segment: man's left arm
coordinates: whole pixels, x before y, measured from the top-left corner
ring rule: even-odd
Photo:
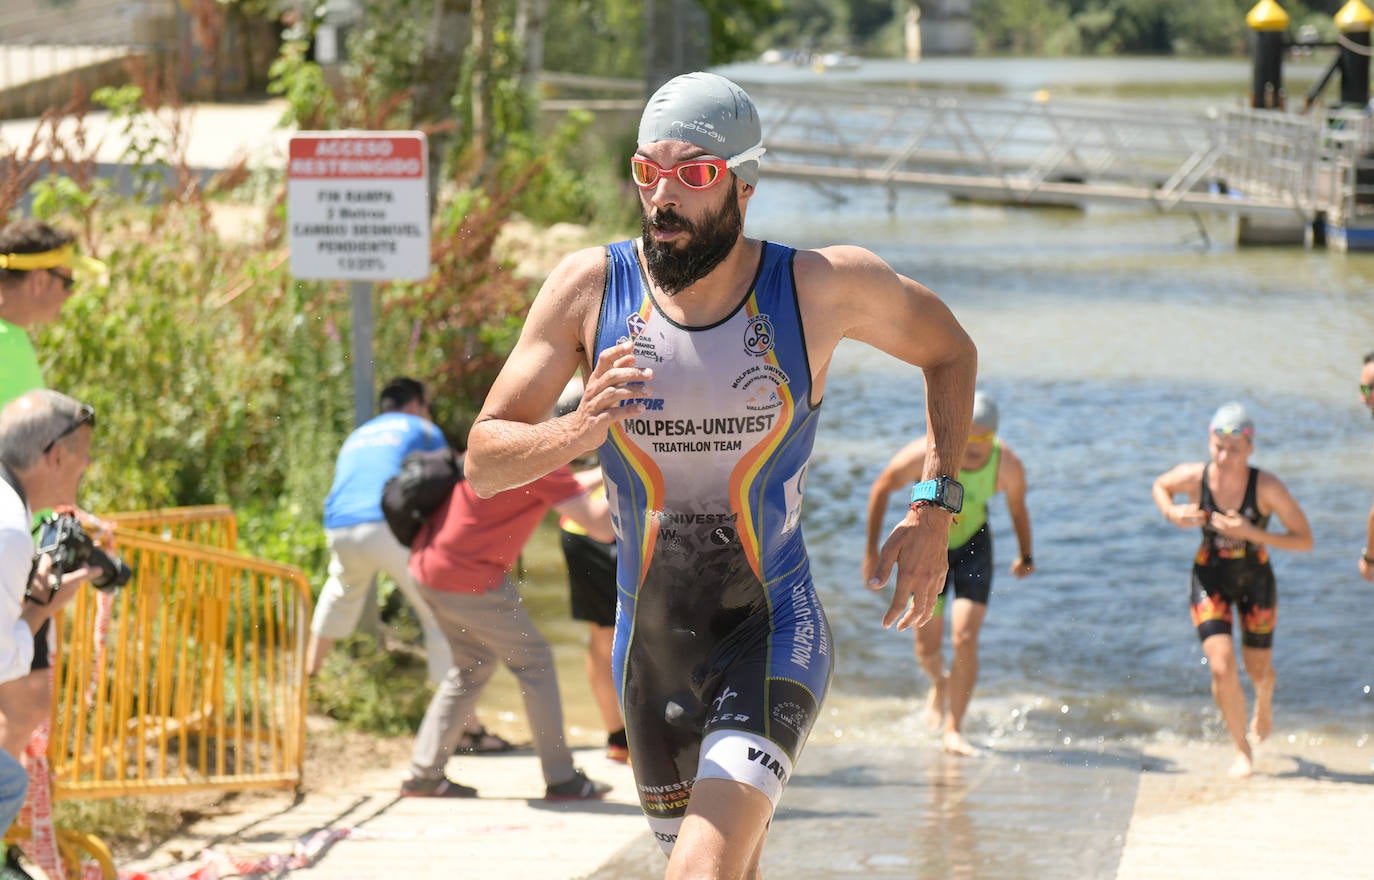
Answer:
[[[1268,471],[1261,471],[1256,492],[1259,510],[1263,513],[1277,516],[1285,532],[1272,532],[1251,522],[1239,512],[1213,513],[1209,519],[1210,526],[1224,536],[1287,551],[1301,552],[1310,550],[1314,544],[1310,525],[1301,507],[1278,478]]]
[[[930,438],[921,479],[944,475],[957,479],[970,427],[977,368],[977,348],[947,306],[928,288],[899,274],[875,255],[860,247],[840,246],[811,252],[799,267],[818,288],[824,322],[841,330],[838,335],[855,339],[922,369],[924,375],[927,425]],[[883,546],[875,579],[879,585],[887,581],[895,565],[897,571],[892,602],[882,620],[903,630],[929,621],[947,570],[947,543],[952,514],[927,503],[910,509]]]
[[[1374,581],[1374,560],[1370,553],[1374,551],[1374,507],[1372,505],[1367,522],[1367,537],[1358,565],[1361,576],[1368,581]]]
[[[1277,516],[1285,531],[1281,533],[1261,530],[1242,518],[1238,524],[1242,530],[1247,527],[1257,530],[1258,536],[1239,534],[1235,536],[1262,543],[1274,548],[1297,552],[1310,551],[1314,542],[1310,525],[1302,509],[1283,483],[1271,473],[1262,471],[1257,489],[1258,502],[1261,510],[1267,510]],[[1214,521],[1228,519],[1231,517],[1214,515]],[[1228,529],[1218,529],[1223,534],[1227,534]]]
[[[609,505],[605,494],[587,491],[554,505],[555,511],[573,521],[583,528],[591,539],[603,543],[612,543],[615,539],[610,517]]]
[[[998,476],[999,490],[1003,492],[1006,499],[1008,511],[1018,543],[1018,554],[1010,568],[1010,572],[1017,577],[1025,577],[1034,571],[1030,517],[1026,500],[1027,484],[1023,463],[1008,447],[1002,446]]]

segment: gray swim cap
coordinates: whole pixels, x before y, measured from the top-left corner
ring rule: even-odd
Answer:
[[[1221,406],[1212,417],[1209,428],[1210,432],[1218,434],[1240,434],[1248,438],[1252,438],[1255,431],[1254,424],[1244,407],[1240,403],[1230,402]]]
[[[764,154],[759,117],[753,101],[741,87],[726,78],[708,72],[693,72],[677,76],[660,87],[649,100],[642,115],[637,138],[638,146],[669,140],[691,143],[726,161],[733,172],[748,184],[756,185],[759,174],[758,159]]]
[[[993,399],[981,391],[975,391],[973,402],[973,412],[971,423],[982,426],[995,433],[999,424],[999,415],[997,406]]]

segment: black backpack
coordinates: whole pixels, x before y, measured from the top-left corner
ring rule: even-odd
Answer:
[[[430,514],[450,496],[454,488],[463,478],[463,461],[450,447],[437,450],[411,452],[403,458],[399,472],[385,483],[382,492],[381,505],[384,518],[397,540],[406,547],[411,547],[420,529]]]

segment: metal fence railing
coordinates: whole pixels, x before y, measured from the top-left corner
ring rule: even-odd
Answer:
[[[308,583],[300,570],[211,546],[161,536],[162,529],[130,531],[115,527],[118,552],[136,573],[128,585],[111,595],[84,589],[61,622],[55,677],[55,708],[49,748],[55,797],[97,797],[212,788],[295,787],[303,772],[306,695],[304,651],[311,601]]]
[[[768,153],[763,174],[813,182],[923,187],[1014,201],[1135,203],[1158,210],[1204,210],[1243,215],[1273,215],[1307,219],[1339,209],[1331,200],[1340,198],[1319,184],[1324,177],[1347,175],[1349,155],[1369,151],[1367,126],[1339,151],[1331,149],[1324,117],[1240,108],[1201,110],[1102,102],[1016,99],[998,96],[842,88],[804,91],[788,86],[762,84],[749,86],[760,107]]]
[[[103,518],[121,530],[147,532],[168,538],[211,546],[224,550],[235,550],[237,541],[237,521],[232,509],[226,506],[208,505],[106,514]]]
[[[47,736],[48,784],[31,785],[24,826],[12,826],[6,839],[19,842],[40,866],[64,863],[69,876],[115,877],[108,850],[98,838],[82,831],[51,828],[47,804],[52,800],[164,794],[179,791],[299,787],[303,777],[307,694],[304,652],[311,607],[310,586],[300,569],[235,553],[237,524],[230,508],[213,506],[109,514],[116,553],[134,570],[129,584],[109,592],[82,587],[68,610],[54,620],[57,649],[53,658],[53,712]]]
[[[43,41],[28,43],[0,42],[0,91],[109,62],[148,52],[147,47],[125,44],[66,44]]]

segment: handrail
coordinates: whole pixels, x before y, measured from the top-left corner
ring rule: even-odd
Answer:
[[[1203,210],[1239,214],[1296,216],[1304,219],[1345,212],[1328,181],[1351,174],[1352,151],[1331,149],[1326,139],[1330,118],[1242,108],[1195,110],[1145,105],[1065,100],[1033,100],[876,87],[806,90],[766,83],[748,86],[760,107],[768,156],[761,169],[764,175],[816,182],[928,187],[1022,200],[1135,202],[1159,210]],[[1368,118],[1359,124],[1357,155],[1371,149]]]

